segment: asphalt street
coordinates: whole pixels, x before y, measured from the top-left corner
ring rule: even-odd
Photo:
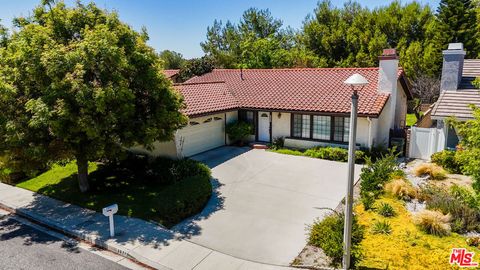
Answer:
[[[84,270],[91,269],[102,269],[117,270],[129,269],[114,262],[79,247],[75,242],[67,241],[57,238],[38,229],[24,224],[9,216],[0,216],[0,270],[34,269],[36,270],[45,269],[51,270],[60,269],[80,269]]]

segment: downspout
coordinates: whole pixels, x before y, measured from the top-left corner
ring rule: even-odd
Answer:
[[[368,148],[371,149],[372,147],[372,121],[370,117],[367,117],[367,121],[369,122],[368,133]]]
[[[227,144],[227,135],[226,131],[227,121],[227,113],[224,113],[224,142],[226,146]]]

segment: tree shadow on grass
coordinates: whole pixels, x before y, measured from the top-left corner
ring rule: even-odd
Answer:
[[[159,248],[164,245],[168,245],[173,240],[178,240],[201,234],[201,228],[192,225],[187,232],[183,233],[170,230],[160,224],[165,224],[165,220],[169,221],[168,213],[165,209],[178,203],[183,203],[175,199],[177,194],[171,194],[177,192],[183,192],[182,197],[188,199],[190,194],[198,187],[193,186],[193,190],[181,190],[181,186],[162,195],[162,190],[170,186],[145,185],[142,181],[133,181],[126,176],[119,175],[105,176],[101,165],[97,171],[89,175],[91,182],[91,190],[83,195],[78,188],[76,174],[66,177],[57,183],[45,186],[37,191],[50,197],[34,194],[33,198],[21,210],[34,218],[46,221],[50,226],[59,230],[66,231],[77,236],[85,236],[94,237],[97,244],[105,241],[113,241],[127,248],[132,248],[138,245],[151,245],[155,248]],[[221,185],[215,178],[211,180],[212,190],[211,196],[198,206],[197,212],[202,211],[194,217],[190,221],[205,219],[223,208],[223,198],[218,190]],[[101,208],[116,202],[119,206],[119,213],[115,217],[116,236],[109,240],[109,227],[108,218],[101,214]],[[145,221],[153,219],[156,223]],[[168,225],[173,225],[171,220]],[[165,210],[166,212],[158,213]]]
[[[224,209],[224,205],[225,197],[222,196],[220,192],[220,187],[224,184],[222,184],[216,179],[212,179],[212,185],[213,189],[212,191],[212,195],[202,212],[194,216],[183,221],[172,228],[172,230],[183,235],[184,238],[190,238],[193,236],[201,234],[202,229],[198,222],[207,219],[217,212]]]

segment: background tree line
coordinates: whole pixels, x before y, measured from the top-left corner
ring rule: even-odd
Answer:
[[[424,102],[435,100],[439,91],[425,91],[425,84],[437,86],[442,63],[442,52],[450,42],[463,42],[469,58],[477,58],[480,52],[479,19],[479,6],[477,1],[465,0],[441,0],[435,11],[429,5],[423,5],[415,1],[404,4],[397,0],[387,5],[373,9],[369,9],[354,1],[349,1],[342,7],[336,7],[328,0],[321,0],[311,15],[307,15],[300,30],[284,27],[282,20],[273,17],[269,10],[261,10],[254,8],[247,9],[238,23],[230,22],[214,21],[212,26],[208,27],[206,39],[201,46],[206,55],[206,64],[221,68],[273,68],[296,67],[370,67],[378,65],[378,57],[384,48],[396,48],[400,57],[400,64],[412,81],[414,89]],[[171,60],[171,52],[162,53],[167,68],[181,68],[190,63],[177,54],[175,60]]]

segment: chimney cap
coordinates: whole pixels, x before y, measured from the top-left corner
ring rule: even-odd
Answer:
[[[466,51],[464,49],[463,43],[449,43],[448,48],[448,49],[443,51],[443,54],[446,55],[466,55]]]
[[[390,49],[384,49],[383,52],[383,54],[381,55],[386,56],[397,55],[396,49],[394,48],[388,48]]]
[[[384,49],[382,55],[378,58],[381,60],[394,60],[398,59],[398,57],[397,52],[395,48],[390,48],[388,49]]]
[[[464,48],[463,43],[449,43],[448,48],[448,50],[464,50]]]

